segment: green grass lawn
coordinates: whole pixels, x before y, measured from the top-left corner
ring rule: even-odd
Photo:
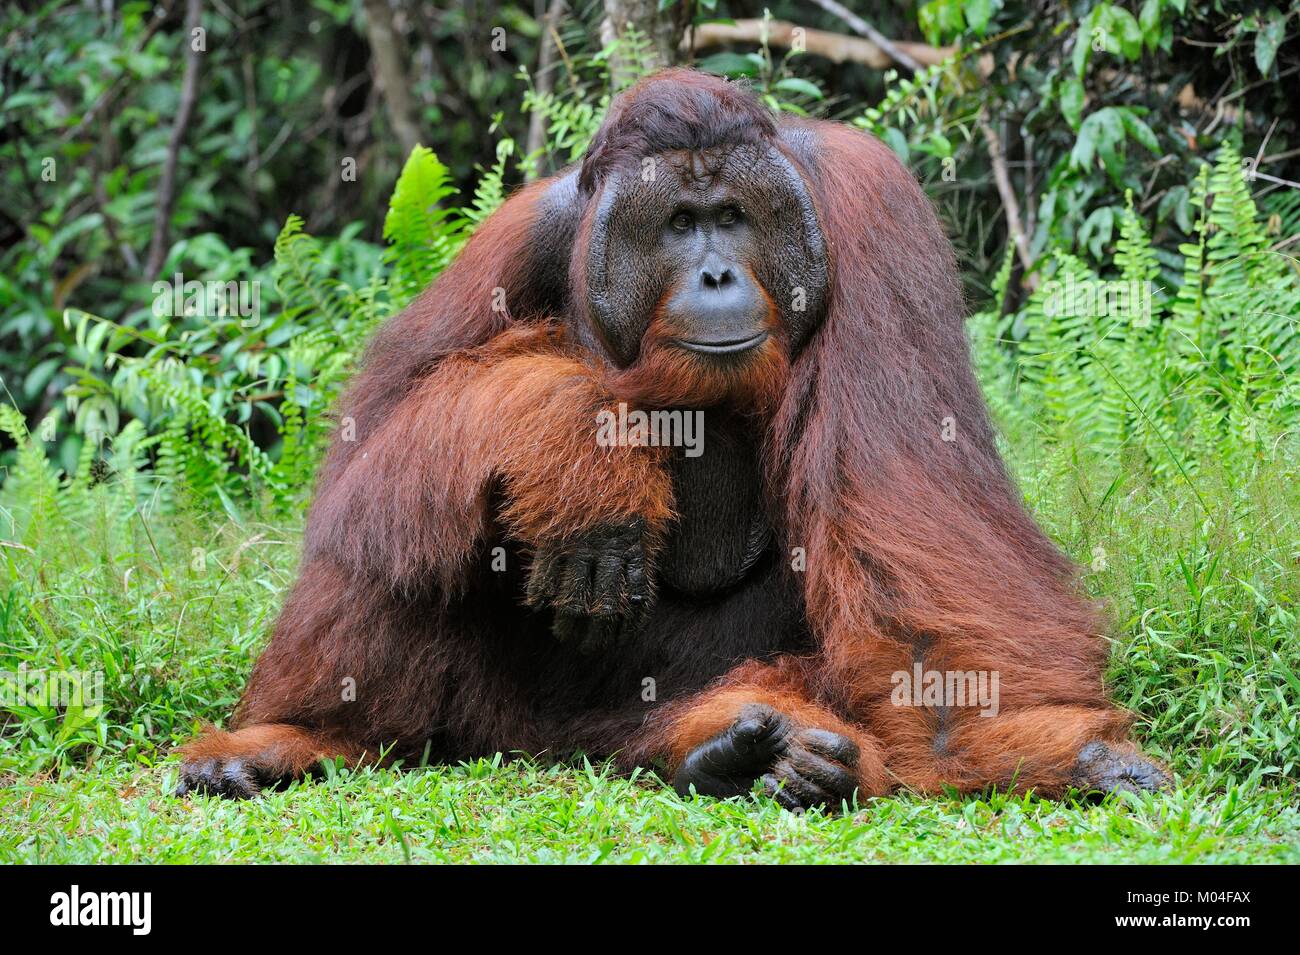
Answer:
[[[1210,794],[1193,787],[1162,796],[1122,798],[1092,807],[997,794],[989,799],[878,798],[848,815],[791,815],[767,799],[683,800],[654,780],[628,780],[588,767],[540,767],[525,763],[472,765],[404,772],[366,771],[301,785],[242,804],[207,797],[179,801],[166,794],[175,767],[147,770],[116,759],[55,780],[28,779],[0,790],[0,862],[512,862],[925,862],[1300,863],[1300,816],[1289,794],[1273,788]]]
[[[1295,629],[1300,588],[1300,482],[1294,469],[1278,463],[1235,478],[1205,470],[1187,479],[1143,480],[1030,449],[1015,454],[1027,498],[1048,529],[1085,567],[1084,586],[1108,603],[1113,650],[1109,678],[1117,701],[1134,711],[1136,738],[1175,772],[1180,786],[1173,792],[1086,805],[1016,796],[875,799],[847,814],[792,816],[765,799],[683,800],[652,778],[622,779],[606,769],[514,763],[338,774],[241,804],[169,795],[177,771],[171,747],[189,737],[202,720],[227,720],[293,573],[299,544],[292,516],[262,525],[243,515],[194,515],[176,502],[164,508],[140,474],[89,487],[40,486],[29,467],[6,482],[0,508],[16,522],[0,548],[0,672],[28,668],[102,672],[104,704],[95,709],[0,706],[0,862],[400,861],[1105,862],[1300,862],[1300,644]]]

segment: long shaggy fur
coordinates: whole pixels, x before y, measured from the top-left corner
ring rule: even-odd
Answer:
[[[188,746],[188,759],[249,758],[268,746],[275,768],[296,775],[322,754],[358,761],[378,754],[454,759],[498,751],[616,754],[628,765],[676,765],[753,703],[766,703],[800,724],[834,730],[858,744],[861,793],[1013,784],[1061,792],[1083,745],[1124,740],[1129,718],[1106,701],[1101,677],[1105,654],[1095,609],[1078,595],[1073,567],[1030,519],[1002,463],[969,361],[955,261],[931,207],[911,175],[879,141],[837,124],[773,118],[751,98],[718,79],[672,70],[644,82],[617,101],[579,171],[526,188],[482,225],[454,266],[377,336],[339,411],[356,440],[337,439],[321,472],[301,572],[236,715],[233,733],[214,733]],[[829,254],[829,309],[809,339],[793,348],[780,329],[743,366],[718,374],[666,346],[656,317],[635,365],[618,369],[602,354],[581,294],[594,207],[613,172],[658,152],[723,148],[741,143],[776,147],[807,183]],[[736,447],[751,442],[761,463],[764,513],[778,543],[743,586],[705,601],[665,597],[639,639],[592,658],[553,641],[545,616],[523,606],[521,596],[530,555],[604,525],[642,519],[652,549],[679,531],[672,470],[664,448],[596,446],[594,416],[622,402],[647,408],[702,404],[733,409]],[[973,709],[892,705],[891,674],[926,669],[999,672],[1001,713],[986,719]],[[493,552],[507,555],[508,573],[487,570]],[[791,570],[789,554],[806,553],[806,569]],[[642,688],[650,675],[662,692],[647,699]]]

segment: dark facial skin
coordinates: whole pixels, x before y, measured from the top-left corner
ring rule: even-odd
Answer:
[[[712,361],[739,360],[778,333],[790,349],[797,349],[820,320],[829,281],[825,247],[807,188],[795,166],[774,147],[741,146],[733,149],[666,153],[610,177],[598,198],[587,262],[588,303],[597,335],[615,363],[624,368],[636,362],[649,329],[669,345]]]
[[[724,189],[718,194],[684,198],[667,223],[660,243],[681,263],[674,286],[663,305],[663,314],[669,327],[680,334],[672,339],[678,346],[703,354],[737,354],[761,345],[768,335],[767,323],[771,305],[747,266],[757,240],[734,196]]]

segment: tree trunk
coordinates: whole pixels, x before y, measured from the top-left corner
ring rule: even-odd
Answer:
[[[661,11],[659,0],[604,0],[605,17],[601,25],[601,41],[604,46],[623,37],[629,27],[633,27],[648,40],[645,60],[634,60],[621,50],[610,57],[610,78],[614,89],[621,89],[635,81],[641,69],[647,67],[651,70],[663,68],[678,62],[682,40],[694,6],[692,0],[680,0]]]
[[[534,79],[534,87],[537,93],[543,96],[550,93],[554,86],[554,64],[555,42],[553,35],[558,30],[560,21],[566,9],[565,0],[551,0],[549,9],[542,19],[542,34],[539,40],[539,63]],[[525,155],[530,156],[540,151],[546,144],[547,125],[545,117],[539,109],[531,113]],[[530,180],[537,178],[539,170],[535,168],[529,170],[526,178]],[[541,156],[537,164],[541,166]]]
[[[395,29],[389,0],[364,0],[366,29],[387,114],[406,158],[419,142],[419,125],[417,108],[411,93],[411,84],[405,72],[407,54],[401,37]]]

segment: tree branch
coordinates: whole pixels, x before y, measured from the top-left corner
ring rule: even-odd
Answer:
[[[760,43],[765,36],[769,45],[788,49],[794,47],[796,39],[802,40],[802,50],[837,63],[850,62],[859,63],[874,69],[886,69],[895,62],[883,48],[872,40],[811,28],[802,27],[787,21],[755,19],[741,19],[730,23],[706,23],[695,26],[692,47],[695,51],[733,43]],[[927,66],[940,63],[957,51],[956,47],[932,47],[925,44],[900,41],[891,44],[895,49],[919,63]]]
[[[1028,240],[1022,224],[1019,202],[1011,181],[999,138],[987,120],[981,117],[977,122],[986,142],[996,186],[1004,208],[1009,236],[1014,245],[1028,284],[1033,288],[1037,285],[1036,278],[1029,273],[1033,262]]]
[[[160,273],[167,250],[170,222],[175,203],[176,179],[179,156],[197,97],[197,91],[202,51],[195,49],[194,33],[200,26],[203,0],[186,0],[186,15],[183,40],[187,52],[178,108],[173,124],[158,190],[157,205],[153,230],[144,270],[145,279],[152,280]]]
[[[912,72],[916,72],[922,68],[922,64],[878,31],[868,22],[839,3],[835,0],[813,0],[819,7],[842,20],[855,32],[868,38],[895,62]]]
[[[693,4],[678,2],[671,6],[661,4],[660,0],[603,0],[604,17],[600,23],[599,35],[602,46],[609,46],[623,37],[632,26],[650,42],[644,52],[648,57],[650,66],[656,68],[672,66],[679,54]],[[616,47],[610,53],[609,60],[611,85],[616,89],[621,89],[636,78],[625,53]]]

